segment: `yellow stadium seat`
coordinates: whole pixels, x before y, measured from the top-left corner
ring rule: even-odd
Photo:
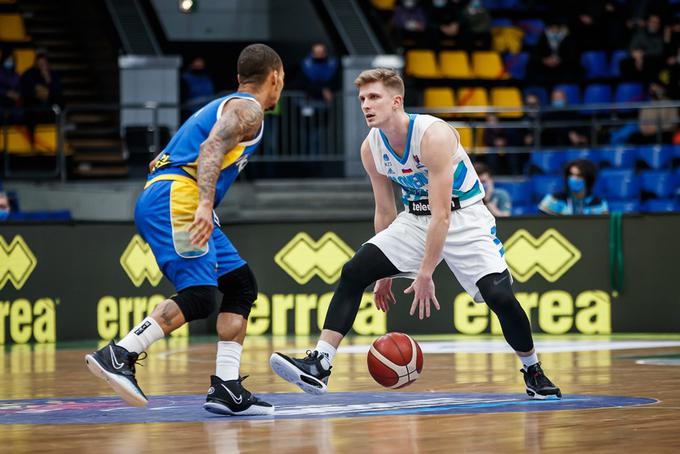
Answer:
[[[25,30],[22,16],[19,14],[0,14],[0,41],[24,41],[29,39],[25,32]]]
[[[472,138],[473,137],[472,133],[472,129],[469,127],[456,127],[460,137],[460,143],[467,151],[471,151],[473,143]]]
[[[34,135],[34,146],[35,150],[44,154],[54,154],[57,149],[58,138],[56,125],[52,124],[43,124],[36,127]]]
[[[446,87],[427,87],[424,91],[424,106],[428,108],[447,108],[455,106],[455,98],[453,89]],[[454,113],[433,113],[437,116],[446,118],[454,116]]]
[[[10,153],[15,154],[29,154],[32,149],[27,128],[22,126],[10,126],[9,128],[0,130],[2,132],[0,135],[1,140],[0,143],[0,150],[6,150]]]
[[[409,50],[406,54],[406,69],[405,71],[407,75],[420,78],[437,78],[441,77],[436,61],[435,54],[432,50]]]
[[[35,58],[35,51],[32,49],[15,49],[14,52],[16,64],[16,72],[21,74],[27,69],[33,66]]]
[[[520,108],[515,112],[500,112],[498,117],[514,118],[518,118],[522,116],[522,96],[520,90],[514,87],[497,87],[491,89],[491,105],[495,107],[515,107]]]
[[[486,107],[489,105],[487,93],[486,89],[479,87],[467,87],[458,89],[457,103],[461,107]],[[484,117],[486,113],[482,112],[474,113],[464,114],[465,116],[474,117]]]
[[[493,51],[477,51],[472,53],[472,62],[473,72],[475,76],[481,79],[507,79],[508,75],[505,70],[499,54]]]
[[[468,56],[465,51],[443,51],[439,54],[441,73],[443,77],[454,79],[469,79],[473,77],[469,62]]]
[[[16,0],[0,0],[0,4],[12,4],[16,3]]]
[[[371,0],[372,5],[377,9],[385,11],[389,11],[393,10],[396,2],[396,0]]]
[[[515,54],[520,52],[522,48],[522,43],[524,32],[519,27],[507,26],[502,27],[494,27],[491,29],[492,41],[492,49],[498,53],[508,52]]]

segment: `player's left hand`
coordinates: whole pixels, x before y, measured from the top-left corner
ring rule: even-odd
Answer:
[[[440,306],[435,295],[435,286],[431,275],[429,276],[418,274],[416,278],[408,288],[403,293],[414,293],[414,299],[410,311],[410,315],[414,315],[417,307],[419,308],[418,313],[421,320],[425,317],[430,318],[430,303],[433,303],[436,309],[440,311]]]
[[[213,231],[213,213],[212,206],[199,204],[194,216],[194,220],[188,229],[191,243],[200,247],[201,248],[205,247]]]

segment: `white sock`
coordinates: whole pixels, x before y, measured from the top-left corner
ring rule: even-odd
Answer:
[[[322,364],[324,368],[329,369],[335,355],[337,351],[331,344],[322,340],[319,340],[315,348],[315,352],[316,351],[323,354],[328,361],[327,362],[322,359]]]
[[[152,317],[147,317],[136,326],[123,338],[117,344],[130,352],[141,353],[147,350],[152,343],[164,337],[164,332],[158,323]]]
[[[219,341],[218,343],[216,361],[216,371],[215,375],[224,381],[238,379],[239,377],[240,360],[243,347],[241,344],[231,341]]]
[[[527,371],[529,367],[538,363],[537,353],[535,352],[528,356],[521,356],[519,357],[524,367]]]

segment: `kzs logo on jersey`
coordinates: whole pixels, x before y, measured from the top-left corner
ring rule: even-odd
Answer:
[[[385,160],[384,164],[386,167],[390,167],[392,166],[392,162],[391,162],[389,157],[388,154],[385,153],[383,156],[384,162]]]

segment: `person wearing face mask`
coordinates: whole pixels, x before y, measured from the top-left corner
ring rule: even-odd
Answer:
[[[554,215],[591,215],[608,214],[607,201],[592,195],[592,190],[595,184],[597,172],[595,164],[588,160],[575,160],[566,165],[564,174],[565,190],[554,194],[547,194],[539,204],[539,210],[545,214]]]
[[[0,222],[6,221],[10,216],[11,209],[9,199],[6,193],[0,190]]]
[[[483,201],[489,211],[496,217],[507,217],[511,215],[512,203],[511,198],[508,192],[501,188],[496,188],[491,171],[486,164],[479,162],[475,162],[474,167],[483,186],[485,194]]]
[[[578,51],[575,40],[567,26],[559,19],[548,22],[543,35],[540,38],[532,55],[530,63],[530,68],[538,79],[561,81],[577,78],[580,74],[580,66],[578,63]]]
[[[215,93],[214,85],[211,78],[206,69],[205,60],[201,57],[196,57],[191,62],[187,70],[182,73],[181,78],[181,96],[183,104],[183,112],[186,117],[192,114],[212,99]]]
[[[395,7],[391,22],[391,26],[395,35],[395,38],[399,46],[410,45],[422,45],[425,41],[425,34],[427,23],[427,16],[424,8],[420,5],[418,0],[403,0]]]
[[[7,123],[14,123],[18,121],[19,114],[18,109],[20,105],[21,98],[20,93],[20,78],[15,69],[15,62],[12,53],[7,49],[0,49],[0,109],[4,110],[0,116],[0,124]]]
[[[588,145],[587,130],[582,127],[570,126],[580,120],[578,113],[570,110],[554,110],[543,115],[542,119],[544,127],[541,137],[541,144],[549,146],[584,146]],[[565,109],[568,105],[566,94],[562,90],[554,89],[551,94],[551,107],[558,109]],[[554,124],[559,122],[559,126]]]

